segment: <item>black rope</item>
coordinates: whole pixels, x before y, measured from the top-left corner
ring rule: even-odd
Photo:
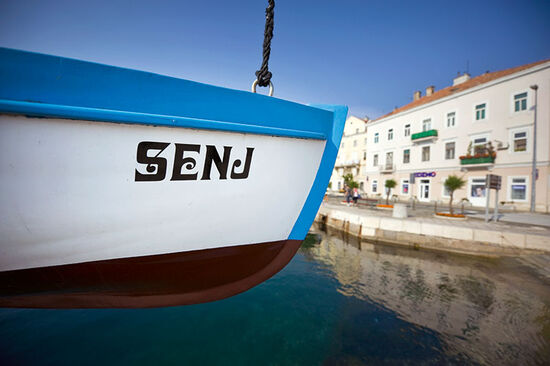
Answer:
[[[266,19],[264,36],[263,49],[263,59],[261,67],[255,74],[258,81],[258,85],[262,87],[266,87],[269,85],[272,75],[272,74],[268,69],[268,63],[270,55],[271,47],[271,41],[273,37],[274,19],[274,0],[268,0],[269,4],[266,10]]]

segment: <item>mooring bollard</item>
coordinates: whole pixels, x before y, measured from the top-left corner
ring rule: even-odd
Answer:
[[[407,208],[406,204],[399,203],[395,203],[393,209],[393,215],[391,215],[395,218],[407,218]]]

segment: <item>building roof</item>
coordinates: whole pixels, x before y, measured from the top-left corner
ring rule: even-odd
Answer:
[[[389,116],[398,114],[402,112],[440,99],[466,90],[486,83],[497,79],[506,76],[525,70],[544,63],[550,61],[550,59],[540,61],[499,71],[485,73],[476,77],[474,77],[469,80],[454,86],[449,86],[443,89],[436,91],[431,96],[423,96],[419,99],[401,107],[395,109],[391,112],[372,121],[380,120]]]

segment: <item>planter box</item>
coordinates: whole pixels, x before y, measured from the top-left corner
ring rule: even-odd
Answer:
[[[460,160],[460,164],[463,165],[481,164],[494,163],[494,160],[496,160],[492,157],[483,157],[475,158],[471,157],[473,158],[465,158]]]
[[[460,214],[453,214],[451,217],[450,213],[446,213],[438,212],[433,215],[438,218],[453,220],[465,220],[468,218],[464,215]]]
[[[434,129],[426,131],[424,131],[417,133],[411,135],[411,140],[415,140],[422,139],[428,137],[437,137],[438,135],[438,131]]]

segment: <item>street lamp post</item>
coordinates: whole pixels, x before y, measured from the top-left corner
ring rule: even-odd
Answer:
[[[538,85],[535,84],[530,86],[531,89],[534,90],[535,94],[534,116],[533,139],[533,155],[532,166],[531,189],[531,199],[530,212],[535,212],[536,204],[536,151],[537,133],[536,135],[537,129],[537,105],[538,107],[537,99],[537,95]]]

